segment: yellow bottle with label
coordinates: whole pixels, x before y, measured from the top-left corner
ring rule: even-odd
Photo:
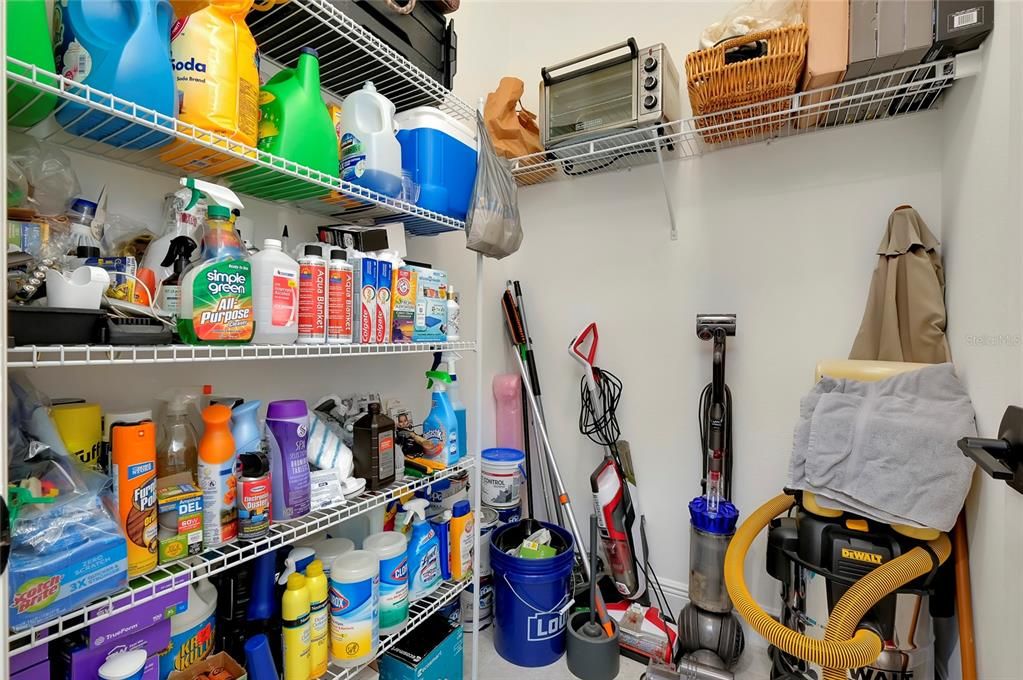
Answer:
[[[310,656],[311,648],[310,611],[310,594],[306,577],[299,573],[293,573],[288,577],[287,586],[282,599],[282,624],[284,680],[309,680],[311,671]]]
[[[306,569],[306,580],[310,595],[310,616],[311,650],[310,654],[311,678],[320,678],[326,673],[328,665],[329,649],[329,619],[328,596],[328,581],[323,569],[323,564],[321,560],[313,560]]]

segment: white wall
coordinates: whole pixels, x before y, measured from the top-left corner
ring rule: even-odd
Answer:
[[[1021,247],[1021,169],[1023,161],[1023,89],[1019,88],[1023,78],[1023,6],[1016,2],[999,2],[996,6],[996,30],[988,42],[983,70],[978,77],[959,82],[946,99],[943,124],[942,210],[950,344],[957,368],[973,399],[980,436],[995,437],[1005,406],[1023,402],[1021,379]],[[1018,523],[1023,513],[1023,497],[978,471],[967,507],[968,517],[979,677],[999,680],[1019,677],[1023,654],[1018,642],[1023,636],[1023,616],[1017,603],[1023,601],[1023,591],[1018,580],[1018,565],[1023,557],[1023,538]]]
[[[589,513],[588,478],[601,453],[577,431],[580,371],[565,353],[569,341],[590,320],[598,322],[602,341],[597,363],[617,374],[626,384],[619,419],[637,461],[640,490],[652,540],[653,564],[674,593],[684,594],[688,577],[687,501],[699,492],[697,398],[710,376],[710,346],[694,337],[697,312],[738,313],[738,336],[729,343],[728,381],[735,396],[736,502],[747,513],[783,488],[799,398],[809,389],[817,359],[846,356],[859,323],[878,244],[890,210],[905,202],[916,206],[936,234],[941,234],[941,116],[930,115],[727,151],[667,168],[680,230],[679,241],[671,241],[657,166],[532,187],[519,193],[525,239],[521,252],[501,262],[487,262],[485,375],[512,369],[498,301],[506,278],[522,280],[539,363],[553,442],[581,522]],[[540,67],[635,35],[641,45],[664,40],[677,63],[693,45],[701,28],[725,12],[730,3],[532,2],[466,2],[455,16],[461,46],[455,92],[470,102],[494,88],[502,75],[515,75],[526,81],[526,106],[534,109]],[[773,609],[778,596],[760,561],[752,557],[749,577],[760,600]],[[461,237],[452,236],[425,243],[428,253],[447,252]],[[493,438],[491,421],[483,432]],[[469,270],[456,268],[464,280]]]

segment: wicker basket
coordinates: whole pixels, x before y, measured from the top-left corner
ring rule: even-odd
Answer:
[[[789,101],[760,104],[795,93],[805,65],[808,30],[804,23],[783,28],[753,33],[730,39],[712,48],[689,53],[685,62],[690,100],[697,127],[707,143],[718,143],[771,134],[787,122],[788,116],[783,113],[792,106]],[[724,63],[726,50],[756,41],[767,41],[766,56],[731,64]]]

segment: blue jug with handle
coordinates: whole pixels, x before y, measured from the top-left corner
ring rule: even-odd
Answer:
[[[164,126],[172,124],[170,120],[140,111],[133,111],[132,103],[173,119],[176,111],[176,87],[171,58],[170,33],[174,14],[169,0],[57,0],[54,7],[55,51],[57,70],[64,77],[125,101],[95,95],[72,85],[67,87],[68,92]],[[104,142],[118,148],[143,149],[155,148],[171,141],[169,136],[110,113],[98,111],[78,102],[66,101],[56,111],[56,119],[64,129],[73,134]]]

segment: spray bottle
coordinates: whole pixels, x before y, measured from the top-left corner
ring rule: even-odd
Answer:
[[[235,444],[228,426],[232,411],[226,406],[214,403],[203,411],[205,427],[198,449],[199,485],[203,492],[204,530],[204,544],[206,548],[214,548],[234,540],[237,534],[237,513],[235,503],[237,491]]]
[[[173,390],[168,397],[165,417],[160,429],[160,441],[157,448],[157,470],[160,477],[187,472],[196,480],[198,466],[198,435],[190,420],[189,408],[197,402],[197,396],[181,390]]]
[[[178,236],[171,240],[165,257],[161,262],[162,267],[172,267],[172,273],[162,282],[158,299],[158,305],[161,311],[172,319],[175,325],[179,317],[181,290],[180,282],[183,274],[190,264],[192,254],[199,245],[188,236]]]
[[[424,454],[427,458],[449,467],[458,461],[458,421],[447,390],[452,381],[451,376],[445,371],[428,371],[425,376],[429,379],[428,386],[433,388],[431,411],[423,423],[423,435],[426,441]]]
[[[406,513],[405,524],[411,523],[411,531],[408,544],[408,566],[409,600],[413,602],[428,596],[434,592],[442,583],[442,571],[440,561],[440,547],[438,538],[430,523],[426,520],[427,499],[415,498],[403,504]]]
[[[463,357],[458,352],[444,352],[435,354],[434,363],[432,370],[437,370],[440,364],[444,363],[445,369],[451,378],[451,382],[447,389],[447,393],[456,417],[457,423],[458,453],[457,458],[454,462],[464,459],[468,456],[468,446],[466,408],[460,397],[460,391],[455,363]]]
[[[232,224],[231,209],[243,207],[236,195],[225,187],[184,177],[181,184],[198,193],[205,194],[211,203],[207,209],[207,218],[204,232],[202,258],[188,268],[181,279],[178,332],[184,342],[191,344],[242,344],[250,341],[254,332],[254,315],[251,284],[251,266],[247,259],[247,252]]]

